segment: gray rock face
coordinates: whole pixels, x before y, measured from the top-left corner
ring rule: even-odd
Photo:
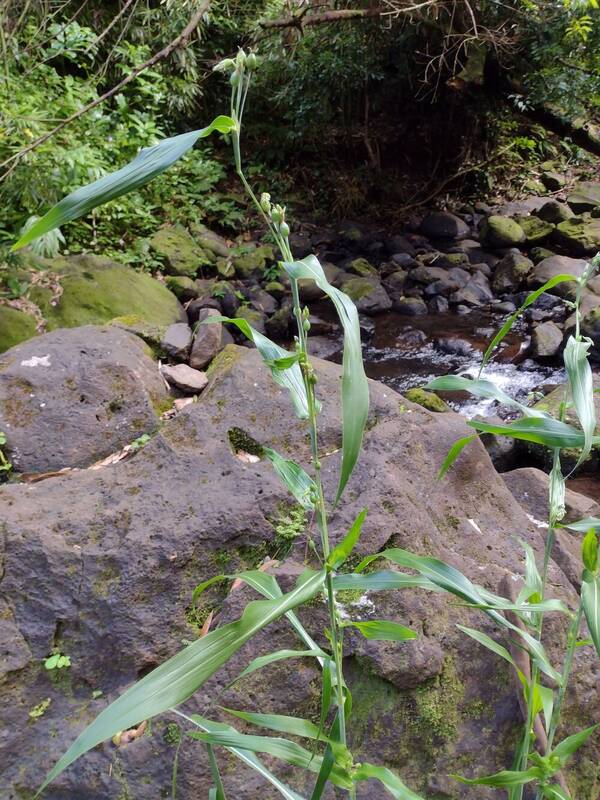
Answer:
[[[137,337],[115,327],[84,326],[80,328],[59,329],[12,348],[0,357],[0,429],[6,432],[15,470],[23,472],[43,472],[69,467],[84,467],[118,450],[142,434],[153,431],[158,423],[157,409],[166,400],[167,392],[146,345]]]
[[[184,361],[188,358],[192,342],[193,335],[191,329],[187,323],[175,323],[167,328],[161,342],[162,347],[171,358],[180,361]]]
[[[533,331],[532,338],[532,350],[534,357],[541,358],[549,358],[555,356],[559,351],[562,345],[563,339],[563,332],[561,328],[552,321],[546,321],[536,326]]]
[[[422,298],[414,297],[402,296],[394,301],[393,307],[398,313],[409,316],[419,316],[427,313],[427,306],[425,302]]]
[[[211,575],[250,566],[277,552],[277,524],[289,498],[267,462],[249,463],[236,457],[228,441],[234,427],[307,465],[310,453],[304,426],[291,423],[287,394],[274,384],[254,351],[231,346],[216,360],[209,385],[197,403],[188,406],[129,461],[28,485],[6,485],[0,488],[3,609],[0,615],[12,654],[0,686],[2,798],[16,800],[35,790],[48,768],[82,727],[125,687],[198,635],[199,622],[188,610],[193,587]],[[509,765],[519,730],[519,704],[513,684],[495,656],[471,644],[455,627],[458,622],[498,635],[486,618],[439,595],[408,591],[373,594],[374,613],[340,597],[354,618],[381,617],[413,626],[420,638],[402,645],[367,641],[351,633],[345,643],[346,675],[354,700],[349,742],[357,757],[397,768],[408,784],[429,797],[442,790],[449,800],[493,799],[491,791],[457,785],[446,776],[457,759],[488,773]],[[493,468],[484,448],[475,442],[464,453],[442,485],[435,477],[451,443],[469,431],[458,414],[434,414],[405,400],[388,387],[371,383],[371,411],[364,452],[349,486],[347,501],[332,516],[332,539],[338,542],[363,505],[370,508],[357,553],[373,553],[390,544],[441,557],[493,591],[505,575],[524,569],[515,531],[541,553],[542,539]],[[151,731],[127,746],[101,745],[80,759],[45,792],[47,800],[103,800],[127,793],[132,797],[167,798],[170,791],[175,717],[153,721]],[[315,667],[304,661],[277,664],[225,691],[227,684],[253,657],[277,647],[299,647],[290,627],[284,620],[269,627],[185,705],[186,712],[217,716],[216,705],[318,717]],[[340,432],[336,398],[341,368],[317,361],[318,391],[324,405],[320,421],[326,495],[332,498],[338,477]],[[579,647],[567,705],[580,729],[597,718],[598,661]],[[204,749],[185,736],[179,755],[178,794],[182,797],[206,797],[211,781]],[[225,789],[235,798],[274,798],[254,774],[222,754]],[[72,658],[68,674],[53,682],[40,663],[55,646]],[[300,614],[311,632],[324,647],[325,609],[318,601]],[[251,593],[234,590],[221,608],[220,622],[238,616]],[[554,592],[572,602],[575,595],[563,571],[552,562],[549,577]],[[302,793],[310,792],[311,780],[279,765],[278,774]],[[288,561],[277,573],[285,589],[304,565]],[[586,775],[597,766],[597,742],[586,747]],[[358,793],[361,799],[382,800],[387,796],[376,785]],[[557,626],[548,622],[546,644],[553,657]],[[47,711],[33,722],[27,714],[48,697]],[[301,559],[306,543],[299,539],[295,557]],[[219,596],[207,595],[208,608]]]
[[[478,306],[485,305],[493,299],[493,295],[485,277],[482,273],[478,273],[470,279],[469,282],[457,291],[450,295],[449,299],[450,303],[457,304],[463,304],[471,306]]]
[[[427,215],[424,219],[421,225],[421,231],[424,235],[433,239],[453,239],[466,237],[469,233],[469,228],[465,222],[460,218],[453,214],[448,212],[434,212]]]
[[[591,181],[577,183],[573,188],[567,199],[569,206],[577,213],[591,211],[600,205],[600,183]]]

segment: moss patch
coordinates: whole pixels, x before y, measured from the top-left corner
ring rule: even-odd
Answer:
[[[5,351],[18,344],[36,335],[36,323],[33,317],[25,313],[6,305],[0,305],[0,353]]]
[[[450,411],[449,406],[439,397],[435,394],[420,388],[415,387],[407,390],[404,394],[406,399],[433,412],[445,412]]]

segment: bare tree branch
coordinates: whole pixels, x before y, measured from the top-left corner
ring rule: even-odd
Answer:
[[[143,72],[166,58],[175,50],[185,45],[192,34],[198,26],[210,5],[210,0],[204,0],[201,6],[197,9],[188,23],[177,37],[145,62],[134,69],[119,83],[71,116],[65,119],[53,129],[40,137],[22,150],[0,163],[0,168],[16,163],[27,154],[49,139],[68,125],[116,94]]]

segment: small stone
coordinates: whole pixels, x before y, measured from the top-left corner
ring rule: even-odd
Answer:
[[[377,314],[389,310],[392,306],[392,302],[386,291],[380,282],[374,278],[355,277],[347,281],[343,284],[342,289],[354,302],[359,312],[367,314]]]
[[[248,296],[250,300],[250,304],[253,308],[261,313],[268,315],[272,314],[278,309],[278,304],[274,297],[266,291],[258,287],[254,287],[248,290]]]
[[[232,279],[235,275],[235,268],[230,258],[218,258],[216,262],[216,267],[217,271],[222,278],[227,279]]]
[[[415,387],[407,390],[403,393],[405,398],[411,402],[421,406],[432,412],[446,412],[451,410],[447,404],[439,397],[435,393],[424,390],[424,389]]]
[[[547,321],[536,326],[533,331],[532,338],[532,353],[534,357],[543,359],[547,358],[551,358],[557,354],[562,346],[563,338],[563,333],[560,327],[551,321]]]
[[[411,316],[418,316],[427,314],[427,306],[423,299],[415,297],[401,297],[394,301],[393,308],[400,314]]]
[[[265,291],[280,301],[287,293],[286,287],[279,281],[270,281],[264,285]]]
[[[192,331],[189,325],[185,323],[176,323],[171,325],[166,329],[161,342],[161,346],[171,358],[180,361],[186,361],[189,355],[193,336]]]
[[[450,295],[449,300],[451,304],[478,306],[485,305],[494,299],[491,289],[480,281],[475,280],[475,275],[466,285]],[[482,273],[478,273],[484,280],[485,278]]]
[[[427,302],[427,306],[430,313],[446,313],[449,309],[449,305],[448,301],[445,297],[441,295],[437,295]]]
[[[492,288],[495,293],[500,294],[517,290],[524,284],[530,272],[534,266],[532,261],[518,251],[513,251],[508,253],[496,266],[492,283]]]
[[[189,359],[190,366],[197,370],[202,370],[209,364],[225,345],[223,334],[224,330],[223,325],[219,322],[203,324],[205,320],[221,316],[217,310],[210,308],[202,308],[199,313],[198,321]]]
[[[370,263],[366,258],[356,258],[349,262],[346,268],[348,272],[358,275],[360,277],[378,277],[378,271]]]
[[[433,239],[453,239],[465,237],[469,234],[469,227],[462,219],[451,213],[447,212],[434,212],[427,215],[423,220],[421,224],[421,231],[424,235]]]
[[[544,171],[541,176],[541,181],[547,190],[553,192],[559,192],[566,184],[566,180],[564,176],[554,171],[548,170],[550,171]]]
[[[200,392],[206,387],[208,380],[205,373],[184,364],[171,365],[163,365],[161,368],[161,373],[169,383],[185,392],[192,394]]]

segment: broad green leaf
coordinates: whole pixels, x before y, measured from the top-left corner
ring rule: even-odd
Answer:
[[[596,425],[592,370],[588,360],[588,352],[593,343],[590,338],[580,339],[570,336],[564,351],[564,361],[569,380],[573,402],[584,436],[584,443],[574,470],[586,459],[590,452],[592,447]]]
[[[597,652],[600,656],[600,577],[585,571],[581,589],[581,595],[584,611],[590,634]]]
[[[416,633],[410,629],[400,624],[386,620],[372,620],[368,621],[347,621],[343,626],[351,626],[356,628],[361,632],[364,637],[368,639],[390,641],[405,641],[418,638]]]
[[[297,416],[301,419],[308,419],[308,404],[304,382],[300,366],[295,359],[288,368],[282,369],[273,364],[280,359],[290,359],[293,355],[250,326],[246,319],[240,318],[233,318],[215,315],[207,318],[202,324],[226,323],[235,325],[247,338],[254,343],[265,363],[269,368],[274,381],[280,386],[288,390]]]
[[[563,767],[567,761],[579,748],[583,746],[590,737],[598,728],[600,724],[596,724],[568,737],[559,743],[552,751],[551,756],[555,756],[559,758]]]
[[[326,747],[321,764],[310,800],[321,800],[324,791],[326,787],[329,775],[335,762],[332,746],[332,742],[339,742],[339,711],[338,711],[331,726],[330,733],[329,742]],[[345,716],[349,717],[348,712]]]
[[[154,146],[141,150],[134,160],[119,170],[75,191],[66,197],[51,209],[40,219],[13,245],[12,250],[18,250],[46,233],[86,214],[93,209],[107,202],[143,186],[165,170],[192,148],[198,139],[206,137],[214,131],[226,134],[235,128],[234,120],[226,116],[218,116],[210,125],[205,128],[162,140]]]
[[[281,660],[293,658],[312,657],[316,657],[322,659],[327,658],[326,653],[320,649],[314,649],[301,651],[295,650],[283,649],[263,656],[257,657],[234,679],[233,684],[246,676],[270,664]]]
[[[284,262],[283,266],[292,279],[312,279],[322,291],[328,295],[334,304],[344,331],[343,371],[342,384],[342,463],[335,503],[338,502],[358,459],[369,408],[369,391],[363,363],[358,313],[354,304],[347,295],[329,284],[318,260],[313,254],[300,261]]]
[[[268,366],[273,367],[280,370],[284,370],[289,368],[295,364],[299,359],[299,352],[285,357],[275,359],[274,361],[268,363]]]
[[[589,572],[594,573],[596,572],[598,565],[598,537],[594,529],[590,529],[584,538],[582,544],[582,559],[585,567]]]
[[[506,321],[498,332],[494,337],[485,352],[482,361],[479,372],[480,376],[496,347],[505,337],[521,314],[541,296],[545,292],[557,285],[564,282],[577,282],[577,277],[570,274],[559,274],[551,279],[541,287],[528,295],[521,307],[508,317]]]
[[[539,694],[541,706],[544,714],[544,720],[546,733],[548,734],[551,724],[554,706],[554,691],[549,687],[537,684],[536,688]]]
[[[590,517],[581,520],[564,524],[560,526],[577,532],[587,533],[589,530],[593,530],[597,533],[600,533],[600,518],[596,517]]]
[[[314,499],[317,495],[317,488],[314,482],[301,466],[292,460],[285,459],[272,449],[265,447],[262,452],[269,460],[284,484],[302,507],[308,510],[312,510],[315,508]]]
[[[433,391],[465,391],[478,397],[496,400],[502,404],[517,409],[527,416],[547,416],[541,412],[528,407],[519,402],[508,395],[492,382],[484,379],[472,379],[454,375],[447,375],[436,378],[426,385],[425,389]]]
[[[331,551],[327,560],[327,564],[331,569],[336,570],[344,563],[355,547],[360,537],[364,521],[367,513],[367,509],[363,509],[358,515],[347,534],[339,544]]]
[[[473,441],[478,438],[478,434],[474,434],[459,439],[451,446],[440,468],[437,478],[441,480],[452,466],[465,447]]]
[[[408,788],[392,771],[387,768],[367,763],[362,763],[358,767],[354,774],[354,778],[355,782],[372,779],[377,779],[396,800],[423,800],[423,798]]]
[[[300,578],[296,587],[289,593],[271,600],[258,600],[250,602],[239,619],[212,631],[194,642],[137,682],[102,712],[96,718],[79,736],[50,772],[43,784],[40,791],[80,756],[93,747],[118,733],[166,711],[178,705],[188,698],[235,653],[260,630],[292,609],[312,598],[322,588],[326,572],[320,571]]]
[[[319,731],[319,727],[311,721],[305,719],[285,715],[256,713],[224,708],[226,712],[256,726],[299,737],[327,741],[328,737]]]
[[[294,742],[279,737],[261,736],[243,734],[233,730],[204,733],[190,731],[189,734],[192,738],[215,745],[246,750],[256,753],[268,754],[287,763],[315,772],[320,772],[322,757],[312,755],[310,751]],[[329,778],[334,785],[347,789],[352,787],[352,781],[347,771],[335,762]]]
[[[503,425],[488,423],[475,419],[469,420],[467,424],[482,433],[489,433],[537,443],[550,448],[581,448],[584,444],[584,436],[581,431],[561,421],[547,417],[526,417]],[[600,442],[600,437],[594,437],[592,443]]]
[[[306,800],[304,798],[291,789],[271,772],[265,766],[254,754],[247,750],[244,750],[233,747],[228,747],[227,750],[232,753],[241,761],[261,775],[278,790],[285,800]],[[174,712],[199,728],[204,732],[210,733],[224,731],[231,731],[235,732],[235,729],[228,725],[203,718],[198,716],[189,717],[174,709]]]
[[[483,785],[497,787],[510,787],[523,785],[536,779],[540,779],[544,777],[543,771],[538,767],[532,767],[525,771],[511,771],[505,770],[489,776],[475,779],[468,779],[458,775],[450,776],[462,783],[472,785]]]
[[[321,705],[320,716],[318,730],[318,739],[322,737],[328,715],[331,707],[332,697],[332,675],[335,665],[330,660],[324,667],[322,672]]]
[[[439,587],[421,575],[410,575],[390,570],[382,570],[370,573],[348,573],[334,575],[332,579],[334,590],[348,590],[379,591],[406,588],[421,588],[433,591],[440,591]]]

